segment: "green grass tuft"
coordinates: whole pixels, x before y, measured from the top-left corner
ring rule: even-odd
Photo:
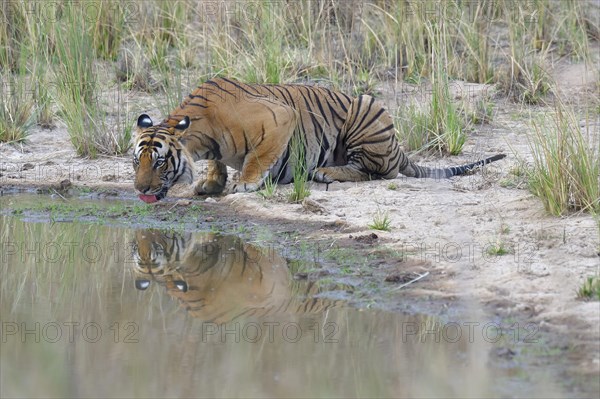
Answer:
[[[571,211],[586,211],[597,215],[600,211],[600,148],[598,138],[590,128],[587,122],[585,128],[581,128],[575,113],[558,103],[550,123],[537,121],[533,123],[534,130],[530,137],[530,147],[534,157],[533,163],[528,172],[528,182],[531,192],[541,199],[546,210],[553,215],[559,216]]]
[[[592,276],[587,278],[579,289],[577,293],[578,298],[587,299],[600,300],[600,276]]]
[[[506,247],[506,244],[502,241],[498,241],[494,243],[490,243],[487,245],[487,249],[486,251],[488,255],[497,256],[502,256],[511,253],[510,249]]]
[[[306,163],[306,145],[304,136],[301,134],[294,134],[291,143],[291,157],[293,164],[293,179],[292,191],[289,196],[289,200],[294,203],[299,202],[310,195],[309,182],[309,172]]]
[[[384,231],[391,231],[391,220],[387,211],[381,211],[379,208],[373,216],[373,221],[368,226],[370,229]]]
[[[26,81],[21,77],[0,73],[0,105],[0,142],[4,142],[15,143],[24,141],[27,137],[31,128],[35,122],[35,116],[34,114],[35,104],[32,93],[26,87]]]
[[[269,176],[264,180],[263,187],[258,193],[259,195],[266,199],[272,198],[275,196],[277,189],[277,184],[271,176]]]

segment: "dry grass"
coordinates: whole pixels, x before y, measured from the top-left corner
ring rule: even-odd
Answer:
[[[130,109],[124,103],[106,102],[106,95],[115,91],[143,90],[152,93],[161,112],[168,113],[190,89],[210,77],[224,75],[250,82],[317,82],[355,95],[363,93],[377,94],[382,86],[410,82],[431,90],[431,99],[424,109],[408,108],[400,111],[400,137],[410,150],[430,149],[440,153],[460,154],[471,123],[488,120],[490,103],[483,104],[483,118],[463,114],[448,90],[452,80],[496,84],[504,95],[523,104],[544,104],[553,88],[548,70],[559,57],[594,63],[590,45],[599,38],[598,10],[591,2],[563,1],[539,1],[523,2],[483,0],[474,2],[432,0],[425,2],[334,0],[301,0],[293,2],[213,2],[142,0],[123,2],[85,0],[81,2],[57,1],[32,13],[25,2],[3,2],[0,11],[0,74],[4,86],[11,85],[11,95],[0,100],[0,141],[23,141],[33,123],[51,127],[56,117],[66,122],[73,145],[80,155],[117,154],[128,150]],[[108,78],[98,71],[113,70]],[[582,202],[579,207],[590,210],[591,205]]]

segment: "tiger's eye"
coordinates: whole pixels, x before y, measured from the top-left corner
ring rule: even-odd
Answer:
[[[179,289],[179,291],[186,293],[188,289],[188,286],[186,282],[181,280],[178,280],[174,281],[175,286]]]
[[[145,279],[139,279],[135,281],[135,285],[136,289],[141,290],[146,290],[150,285],[150,281]]]

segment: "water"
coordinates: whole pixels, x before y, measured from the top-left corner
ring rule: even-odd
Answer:
[[[0,397],[320,397],[491,396],[561,396],[561,388],[539,369],[532,380],[528,371],[516,365],[496,368],[490,354],[493,346],[476,327],[471,335],[465,325],[444,324],[432,317],[354,309],[319,292],[319,284],[294,280],[292,267],[276,252],[251,245],[234,237],[147,229],[139,230],[74,223],[31,223],[0,215],[0,241],[2,245],[0,308],[2,318],[0,370]]]

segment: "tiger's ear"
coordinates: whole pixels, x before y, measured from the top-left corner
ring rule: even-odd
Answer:
[[[151,118],[146,114],[143,114],[139,116],[137,122],[137,127],[141,129],[147,128],[152,126],[153,124],[153,122]]]
[[[146,114],[143,114],[138,117],[136,130],[138,137],[143,131],[143,130],[152,126],[153,126],[153,122],[151,118]]]
[[[188,129],[190,125],[190,118],[187,116],[185,116],[175,127],[175,129],[183,131],[184,130]]]
[[[181,121],[177,123],[177,124],[174,128],[174,134],[178,135],[182,135],[190,126],[191,122],[189,117],[185,116]]]

